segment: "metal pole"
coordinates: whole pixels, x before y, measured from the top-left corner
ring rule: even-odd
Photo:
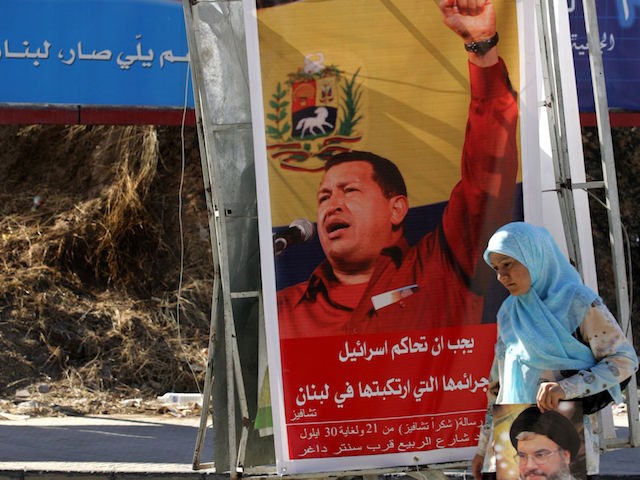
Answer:
[[[206,467],[199,461],[209,414],[216,415],[214,447],[215,466],[217,470],[229,468],[231,478],[235,479],[242,473],[250,427],[249,414],[235,324],[232,298],[255,298],[260,295],[258,291],[232,292],[231,279],[230,249],[234,244],[230,240],[229,233],[238,217],[231,214],[239,205],[233,203],[234,197],[226,189],[232,188],[239,179],[225,177],[225,165],[243,166],[242,158],[236,156],[244,145],[249,117],[242,103],[236,103],[245,93],[242,82],[237,85],[239,92],[225,87],[229,81],[239,78],[241,62],[224,62],[226,52],[241,54],[245,50],[237,43],[237,21],[241,3],[237,0],[204,1],[182,0],[189,43],[201,156],[214,264],[214,298],[212,302],[210,345],[203,399],[203,408],[193,464],[194,469]],[[214,410],[210,411],[207,404],[213,399]],[[222,341],[224,349],[214,347]],[[238,442],[238,427],[242,433]],[[231,236],[232,240],[238,240],[238,236]],[[214,66],[216,75],[211,76]],[[240,411],[238,416],[236,400]],[[216,28],[210,29],[215,22]],[[230,204],[235,207],[227,209]],[[226,414],[226,425],[223,419]]]
[[[197,130],[199,138],[200,153],[207,208],[211,247],[213,256],[214,274],[214,281],[212,294],[207,366],[203,390],[203,401],[199,428],[192,463],[193,470],[214,467],[213,463],[201,464],[202,449],[204,444],[207,425],[212,403],[213,375],[212,375],[215,353],[218,311],[221,291],[221,284],[219,272],[219,265],[213,201],[211,197],[211,191],[208,187],[210,180],[207,158],[208,154],[201,124],[201,120],[203,116],[201,95],[198,86],[200,82],[194,77],[193,86],[194,102],[196,109],[199,124]],[[196,48],[193,25],[194,21],[189,2],[185,0],[183,4],[183,10],[190,53],[190,63],[197,61]],[[192,68],[192,75],[199,75],[199,69]]]
[[[213,384],[213,375],[209,372],[213,372],[214,364],[216,339],[214,323],[218,315],[218,307],[220,295],[220,282],[218,276],[214,276],[214,281],[211,308],[210,330],[209,337],[208,350],[207,367],[203,389],[203,400],[200,421],[192,463],[193,470],[216,467],[214,463],[202,463],[201,458],[209,416],[211,412]]]
[[[569,258],[578,271],[583,273],[583,269],[575,211],[569,156],[567,144],[567,133],[565,108],[562,90],[562,84],[560,72],[561,67],[558,55],[558,43],[555,22],[556,17],[553,0],[536,0],[536,16],[539,38],[545,89],[547,95],[546,104],[548,115],[556,187],[562,218]]]
[[[236,464],[235,392],[234,383],[233,348],[232,343],[228,341],[233,320],[228,313],[230,300],[225,297],[228,290],[228,276],[224,264],[225,246],[223,245],[225,233],[224,222],[221,218],[221,197],[215,182],[215,165],[207,141],[206,124],[201,120],[207,117],[206,93],[202,96],[199,87],[204,84],[200,76],[201,71],[197,39],[195,37],[195,30],[197,10],[191,8],[195,6],[188,0],[184,0],[183,5],[188,36],[196,109],[198,124],[199,143],[201,148],[201,160],[209,220],[209,226],[214,266],[214,282],[218,285],[213,294],[216,302],[212,304],[212,314],[210,328],[210,344],[221,338],[215,335],[219,326],[223,325],[226,372],[226,408],[228,432],[227,437],[229,460],[230,465]],[[200,461],[200,456],[210,409],[204,406],[211,397],[213,389],[215,348],[210,348],[203,395],[203,406],[193,464],[193,469],[204,468]],[[219,305],[220,293],[222,298],[222,325],[218,325],[220,310]],[[232,476],[236,473],[232,471]]]
[[[615,164],[614,158],[604,72],[597,19],[595,0],[583,0],[583,7],[589,50],[589,55],[596,114],[605,191],[605,195],[609,224],[609,236],[611,247],[618,308],[618,320],[630,341],[633,341],[630,322],[630,312],[629,297],[623,241]],[[630,439],[632,447],[640,445],[640,424],[638,418],[638,396],[635,376],[633,374],[627,390],[628,398],[628,404],[627,413],[629,417]]]

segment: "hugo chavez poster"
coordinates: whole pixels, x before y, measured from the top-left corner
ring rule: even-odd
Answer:
[[[520,153],[519,103],[521,2],[501,1],[485,2],[494,15],[484,47],[500,52],[492,74],[469,62],[464,39],[436,2],[348,0],[268,2],[245,0],[259,211],[259,220],[271,401],[278,474],[421,465],[471,459],[485,414],[487,379],[496,335],[491,312],[492,273],[481,259],[485,237],[519,213]],[[386,264],[358,271],[354,264],[366,264],[367,251],[384,252]],[[376,174],[368,160],[348,158],[349,154],[386,159]],[[341,163],[324,170],[339,157]],[[398,171],[404,185],[397,187]]]

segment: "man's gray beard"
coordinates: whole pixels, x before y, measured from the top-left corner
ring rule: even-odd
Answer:
[[[545,475],[547,478],[547,480],[576,480],[576,478],[572,475],[568,466],[563,464],[562,467],[556,472],[548,475],[542,474],[540,475]],[[526,480],[528,477],[521,475],[519,480]],[[535,471],[537,470],[532,470]]]

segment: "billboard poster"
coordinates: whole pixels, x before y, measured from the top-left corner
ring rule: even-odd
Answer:
[[[486,393],[495,337],[495,309],[503,297],[496,296],[493,274],[481,258],[486,241],[496,228],[520,215],[520,145],[518,89],[521,82],[519,14],[521,2],[496,0],[471,13],[461,14],[455,0],[440,2],[350,0],[244,1],[256,164],[262,274],[276,460],[279,474],[410,466],[471,460],[486,411]]]
[[[610,109],[638,111],[640,107],[640,77],[638,73],[637,53],[640,48],[640,0],[605,0],[596,3],[600,46],[607,89],[607,98]],[[568,5],[571,33],[571,40],[580,108],[584,112],[591,112],[595,111],[586,28],[582,1],[568,0]]]
[[[143,107],[193,107],[193,96],[190,88],[187,96],[189,59],[182,2],[171,0],[4,0],[1,5],[0,26],[0,75],[4,81],[0,95],[0,103],[10,105],[74,105]]]
[[[184,92],[189,59],[182,3],[178,0],[6,0],[1,4],[0,27],[0,73],[5,80],[0,103],[39,105],[65,104],[107,106],[184,107]],[[640,48],[640,0],[606,0],[597,3],[598,21],[609,105],[614,110],[635,111],[640,110],[640,95],[637,52]],[[581,112],[594,112],[594,105],[582,1],[567,0],[571,32],[571,42]],[[193,97],[190,91],[187,98],[188,107],[193,107]],[[277,1],[262,1],[261,6],[276,5]]]
[[[189,59],[182,3],[178,0],[6,0],[1,4],[0,27],[0,73],[5,80],[0,103],[11,104],[47,105],[60,104],[109,106],[184,107],[184,92]],[[609,105],[613,110],[640,111],[640,95],[637,52],[640,48],[640,0],[606,0],[597,3],[599,30]],[[582,1],[567,0],[571,32],[571,43],[581,112],[594,112],[594,104]],[[193,97],[190,91],[187,97],[187,106],[193,108]],[[263,6],[276,5],[277,1],[258,2]]]
[[[557,410],[542,411],[534,404],[517,404],[503,405],[497,404],[493,406],[495,450],[496,454],[496,480],[517,480],[534,476],[543,476],[555,478],[570,478],[586,480],[587,476],[583,409],[581,401],[563,401]]]

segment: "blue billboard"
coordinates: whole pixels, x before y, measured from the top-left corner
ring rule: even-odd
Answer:
[[[188,50],[182,2],[174,0],[3,0],[0,21],[0,104],[50,104],[134,107],[183,107],[186,96],[188,106],[193,107],[192,93],[185,95],[185,88],[190,82],[188,75]]]
[[[598,24],[609,107],[614,110],[640,111],[640,0],[599,0],[596,4],[598,19]],[[586,32],[582,0],[568,0],[570,16],[571,41],[573,50],[580,111],[585,112],[593,112],[595,107],[592,88]]]
[[[133,108],[142,107],[181,108],[194,106],[188,74],[188,48],[181,0],[2,0],[0,18],[0,104],[5,106],[14,104],[43,106],[60,105]],[[597,4],[600,36],[609,104],[613,110],[640,111],[640,0],[599,0]],[[581,0],[568,0],[580,112],[594,112],[594,107],[586,35]]]

